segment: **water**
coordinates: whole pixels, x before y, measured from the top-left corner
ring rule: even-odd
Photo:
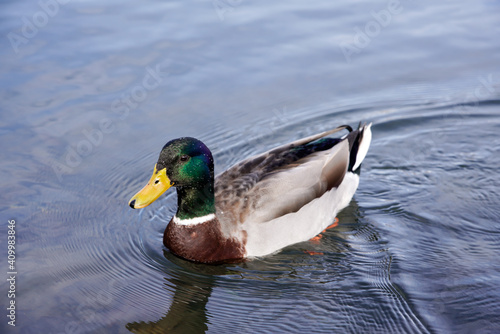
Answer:
[[[2,239],[6,240],[8,219],[16,220],[16,328],[7,325],[7,282],[0,284],[3,308],[1,333],[144,333],[185,332],[466,333],[496,333],[500,331],[500,213],[499,205],[500,127],[500,4],[496,1],[457,2],[403,1],[393,6],[384,1],[284,2],[209,0],[189,2],[73,1],[43,8],[36,2],[6,1],[1,4],[0,92],[1,135]],[[179,136],[196,136],[213,149],[218,173],[245,157],[295,139],[343,124],[355,125],[360,121],[373,121],[373,142],[362,169],[360,186],[350,206],[339,214],[340,224],[317,243],[308,242],[288,247],[278,254],[243,263],[214,266],[193,264],[172,256],[162,245],[162,232],[175,210],[175,194],[171,191],[145,210],[131,210],[126,202],[148,179],[163,143]],[[2,242],[2,273],[7,276],[6,242]]]

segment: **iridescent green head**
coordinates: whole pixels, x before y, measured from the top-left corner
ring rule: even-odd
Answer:
[[[214,203],[213,187],[214,177],[214,166],[212,154],[206,145],[197,139],[189,137],[183,137],[169,142],[163,147],[151,178],[147,185],[130,200],[129,205],[133,208],[142,208],[150,204],[169,188],[173,186],[177,188],[179,207],[177,216],[180,218],[191,218],[215,212]]]
[[[206,183],[213,182],[213,177],[214,164],[212,155],[209,149],[204,143],[197,139],[189,137],[184,137],[170,141],[163,147],[156,165],[158,170],[162,170],[166,167],[167,176],[171,181],[173,186],[180,187],[203,187]]]

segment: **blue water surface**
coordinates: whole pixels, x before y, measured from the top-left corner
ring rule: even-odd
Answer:
[[[0,3],[0,184],[1,240],[7,240],[9,219],[16,221],[16,327],[8,325],[7,243],[2,241],[0,290],[2,311],[0,326],[1,333],[414,333],[500,333],[500,153],[500,2],[492,0],[468,1],[293,1],[269,2],[258,0],[138,1],[19,0]],[[162,244],[163,231],[176,209],[176,194],[172,190],[144,210],[131,210],[126,202],[147,182],[162,145],[173,138],[194,135],[211,147],[219,173],[240,160],[275,146],[343,124],[357,125],[360,121],[373,123],[373,142],[362,168],[360,185],[350,205],[339,214],[339,227],[327,231],[319,243],[309,242],[293,245],[276,254],[247,262],[214,266],[194,264],[175,257]]]

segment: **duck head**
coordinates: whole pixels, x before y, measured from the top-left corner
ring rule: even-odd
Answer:
[[[167,142],[162,149],[157,162],[154,168],[154,172],[146,186],[133,196],[129,202],[129,206],[134,209],[144,208],[153,202],[171,187],[177,187],[179,209],[177,215],[183,216],[189,218],[195,217],[206,212],[211,213],[215,212],[214,203],[213,187],[214,177],[214,166],[212,154],[205,144],[197,139],[189,137],[184,137]]]

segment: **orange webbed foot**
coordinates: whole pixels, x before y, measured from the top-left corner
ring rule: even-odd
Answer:
[[[323,233],[327,231],[326,230],[337,227],[339,222],[339,220],[337,217],[333,220],[335,221],[324,230],[323,229]]]
[[[339,220],[337,217],[333,220],[335,221],[319,234],[316,236],[310,239],[311,242],[315,244],[319,244],[321,239],[323,238],[323,235],[321,233],[324,233],[326,232],[326,230],[333,228],[338,226]],[[306,253],[310,255],[323,255],[323,253],[321,252],[307,251],[303,251]]]

